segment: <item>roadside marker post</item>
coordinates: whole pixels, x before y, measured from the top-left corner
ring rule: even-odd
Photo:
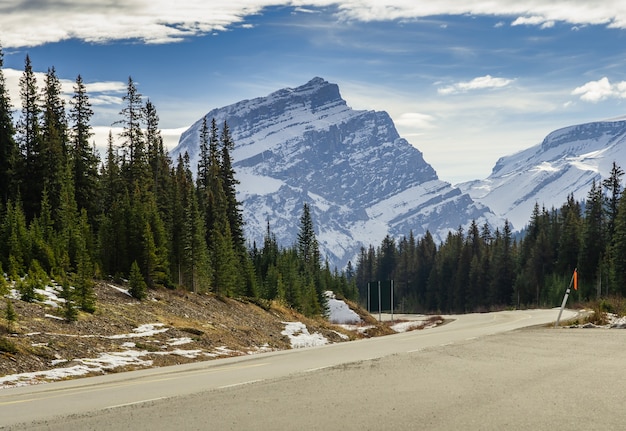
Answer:
[[[574,285],[575,290],[577,290],[577,269],[575,269],[569,284],[566,290],[560,309],[557,319],[554,325],[555,328],[557,328],[560,322],[561,317],[567,301],[569,295],[571,291],[570,289],[573,283]]]

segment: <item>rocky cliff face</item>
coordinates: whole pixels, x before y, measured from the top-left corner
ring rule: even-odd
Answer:
[[[558,208],[566,202],[568,194],[573,194],[578,201],[585,199],[590,189],[593,179],[597,182],[609,177],[613,162],[622,167],[626,168],[626,120],[618,120],[595,122],[567,127],[550,133],[540,144],[515,154],[500,159],[487,179],[461,184],[460,188],[471,195],[473,199],[490,207],[497,215],[510,220],[516,229],[521,229],[528,223],[535,203],[548,209],[552,207]]]
[[[338,86],[318,77],[300,87],[280,90],[265,97],[248,100],[210,111],[206,116],[208,120],[215,118],[218,125],[227,122],[236,145],[232,157],[237,179],[241,182],[238,188],[238,197],[242,204],[248,239],[261,245],[268,222],[280,243],[286,246],[295,243],[303,204],[309,202],[322,253],[332,265],[343,267],[349,260],[353,260],[362,246],[378,246],[386,234],[396,237],[409,234],[422,235],[428,230],[437,238],[442,239],[450,231],[474,221],[498,225],[502,223],[486,206],[474,202],[467,194],[438,179],[436,172],[422,157],[422,153],[399,136],[389,115],[384,112],[352,110],[341,97]],[[200,119],[182,135],[179,144],[172,152],[173,158],[187,151],[190,156],[192,169],[198,164]]]

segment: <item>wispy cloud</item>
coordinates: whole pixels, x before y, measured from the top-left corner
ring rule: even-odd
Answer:
[[[607,77],[604,77],[599,80],[588,82],[581,86],[573,90],[571,94],[579,96],[581,100],[594,103],[613,98],[623,99],[626,98],[626,81],[622,81],[614,84],[611,83]]]
[[[420,113],[409,112],[407,113],[403,113],[393,120],[395,124],[401,127],[415,129],[430,129],[435,127],[435,117],[431,115]]]
[[[463,93],[476,90],[492,89],[505,87],[511,84],[515,80],[511,79],[493,77],[489,74],[484,76],[475,78],[470,81],[454,83],[454,84],[447,86],[438,88],[438,93],[442,95],[447,95],[459,93]]]
[[[118,105],[122,103],[122,98],[126,91],[126,83],[118,81],[87,82],[85,85],[92,105]],[[19,81],[24,71],[8,68],[2,70],[6,81],[6,85],[13,108],[17,110],[21,110],[20,90]],[[75,81],[64,79],[59,79],[61,84],[62,96],[65,100],[69,100],[74,94]],[[39,72],[34,72],[38,87],[43,88],[45,84],[45,73]]]
[[[435,2],[417,2],[406,0],[390,0],[382,3],[378,0],[353,0],[345,3],[335,0],[243,0],[180,0],[173,2],[166,0],[127,0],[123,2],[115,0],[91,0],[87,2],[77,2],[38,0],[13,0],[0,2],[0,13],[1,43],[6,47],[18,47],[35,46],[74,38],[90,42],[104,42],[123,39],[139,40],[148,43],[172,43],[196,36],[224,30],[236,24],[244,23],[246,17],[260,13],[270,6],[289,6],[300,12],[310,12],[318,8],[332,6],[337,8],[337,18],[342,20],[375,21],[422,18],[427,16],[472,14],[473,15],[510,17],[514,25],[531,25],[546,28],[552,26],[557,22],[566,22],[577,26],[591,24],[626,29],[626,3],[622,0],[605,0],[601,3],[566,0],[501,0],[497,2],[481,0],[442,0]]]
[[[527,17],[519,17],[510,24],[513,26],[525,25],[534,26],[538,26],[543,29],[548,28],[554,27],[555,23],[553,20],[547,20],[541,16],[531,16]]]

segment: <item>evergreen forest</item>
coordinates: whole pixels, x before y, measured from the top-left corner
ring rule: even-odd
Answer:
[[[625,172],[614,163],[610,175],[601,182],[594,181],[585,201],[577,202],[571,194],[560,208],[547,209],[536,203],[528,224],[522,233],[514,237],[507,221],[501,229],[492,230],[489,225],[478,226],[474,221],[465,232],[462,228],[450,233],[442,244],[437,246],[429,232],[423,238],[415,238],[412,233],[397,241],[387,235],[379,247],[361,248],[355,277],[361,299],[366,297],[368,282],[372,280],[394,280],[395,309],[406,312],[478,312],[504,308],[553,307],[560,305],[567,288],[571,287],[573,301],[587,301],[613,296],[626,297],[626,206],[621,179]],[[574,270],[577,282],[574,290]]]
[[[2,68],[3,57],[0,49],[0,275],[0,292],[6,293],[9,282],[14,282],[22,300],[36,300],[36,291],[52,279],[62,286],[68,303],[66,317],[71,321],[78,311],[93,312],[97,306],[93,292],[94,281],[100,279],[127,282],[131,295],[143,300],[148,289],[184,289],[193,293],[266,300],[278,300],[309,316],[325,313],[325,290],[356,299],[356,287],[348,282],[346,275],[322,263],[309,208],[304,204],[297,244],[287,247],[279,247],[268,222],[266,240],[260,245],[246,243],[241,209],[236,197],[237,182],[230,155],[235,145],[226,123],[218,125],[214,119],[204,118],[200,135],[200,157],[194,178],[188,155],[171,160],[163,144],[156,106],[140,94],[134,80],[129,77],[117,125],[122,131],[115,137],[110,131],[106,151],[101,154],[90,140],[93,135],[90,123],[93,113],[86,85],[79,74],[76,79],[72,98],[66,104],[54,67],[49,68],[42,83],[37,82],[30,58],[26,56],[20,87],[21,111],[13,110]]]
[[[436,244],[430,232],[417,239],[411,232],[400,240],[387,236],[378,247],[362,248],[355,268],[350,261],[344,270],[332,269],[320,253],[308,204],[303,205],[297,242],[287,247],[279,245],[269,222],[263,244],[246,242],[241,206],[236,197],[237,178],[230,155],[236,144],[227,125],[205,117],[199,134],[200,154],[198,165],[192,168],[188,154],[172,161],[163,143],[156,106],[140,93],[130,76],[116,126],[123,131],[115,136],[110,131],[106,151],[99,152],[91,141],[93,112],[85,83],[80,75],[76,77],[73,97],[66,103],[54,67],[49,68],[42,83],[38,82],[28,55],[20,81],[21,110],[13,109],[3,73],[3,56],[0,48],[0,275],[0,294],[6,293],[12,281],[24,301],[37,300],[37,290],[53,279],[61,285],[66,302],[66,319],[75,319],[78,311],[93,312],[97,306],[93,288],[96,279],[128,282],[130,294],[142,300],[149,289],[183,289],[192,293],[245,298],[256,301],[277,300],[311,317],[326,313],[325,291],[366,304],[368,282],[394,279],[394,309],[403,312],[471,312],[512,307],[557,306],[576,269],[579,282],[573,298],[580,301],[611,295],[626,296],[626,203],[621,186],[622,169],[614,164],[610,177],[593,184],[584,203],[570,196],[559,209],[536,206],[523,233],[514,237],[508,222],[495,230],[486,224],[450,232],[443,244]]]

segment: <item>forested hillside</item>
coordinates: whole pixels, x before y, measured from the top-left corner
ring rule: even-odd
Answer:
[[[488,225],[479,226],[474,222],[466,233],[462,229],[450,233],[443,244],[437,246],[429,234],[419,239],[410,234],[399,241],[387,236],[378,248],[361,249],[356,276],[361,297],[366,296],[367,282],[371,280],[395,280],[396,308],[407,311],[473,312],[506,307],[558,306],[577,269],[578,288],[573,293],[573,300],[585,301],[602,297],[626,295],[626,206],[621,179],[625,172],[614,163],[611,175],[599,184],[594,182],[584,203],[577,202],[571,195],[561,207],[548,209],[536,204],[523,235],[514,238],[508,223],[500,230],[492,231]]]
[[[13,284],[25,301],[36,300],[36,289],[52,278],[62,285],[66,302],[65,318],[74,320],[78,311],[93,312],[97,306],[93,292],[94,279],[128,280],[133,297],[144,298],[147,289],[165,288],[227,296],[278,300],[307,315],[320,315],[324,310],[324,291],[331,290],[350,297],[356,297],[356,289],[345,277],[322,263],[308,206],[303,206],[301,228],[297,244],[287,248],[278,246],[268,225],[264,244],[247,244],[243,234],[243,221],[235,192],[237,181],[230,156],[234,146],[228,126],[205,117],[200,133],[201,153],[195,178],[186,155],[172,161],[163,145],[156,106],[141,95],[130,76],[117,124],[122,130],[118,137],[110,133],[106,152],[102,157],[91,142],[93,113],[83,78],[78,74],[71,100],[66,105],[54,67],[49,68],[43,83],[38,83],[27,55],[20,83],[21,112],[13,111],[2,69],[2,54],[0,50],[0,275],[0,293],[6,293]]]

